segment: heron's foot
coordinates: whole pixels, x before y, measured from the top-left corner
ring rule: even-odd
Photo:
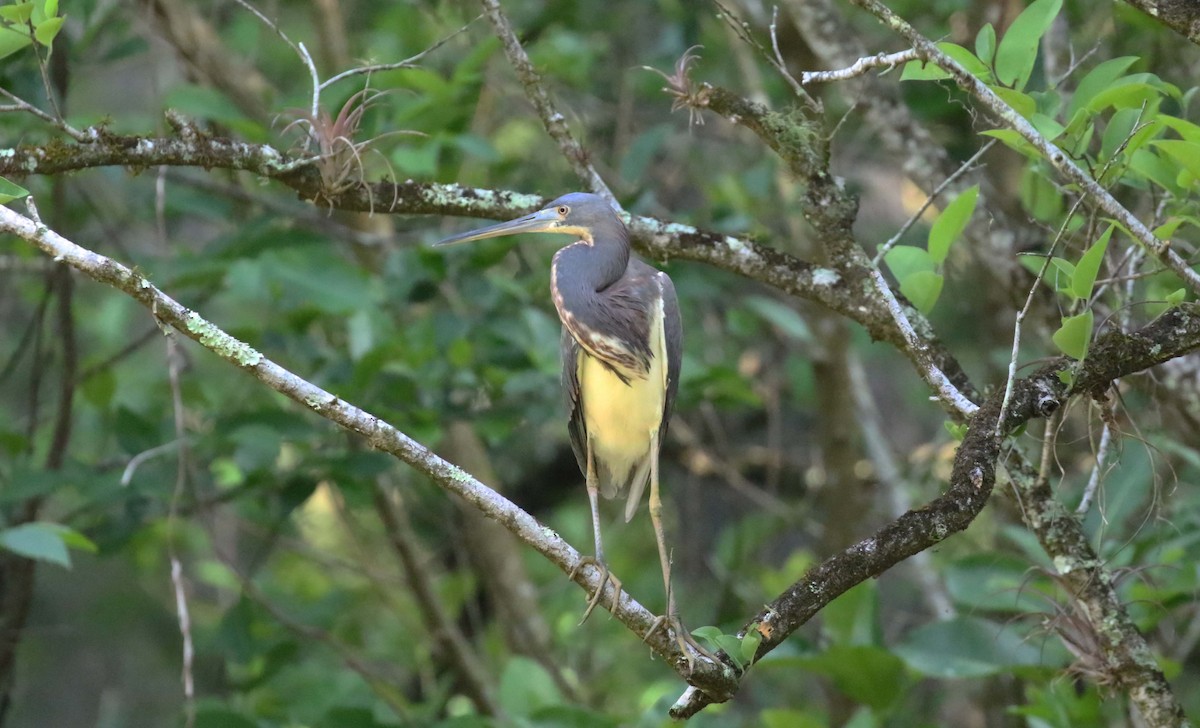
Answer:
[[[642,639],[644,643],[660,629],[667,629],[669,637],[673,636],[676,643],[688,663],[689,672],[693,672],[695,668],[695,662],[697,654],[720,665],[720,661],[715,654],[710,651],[699,642],[692,635],[683,625],[678,615],[664,615],[656,617],[650,628]]]
[[[570,573],[568,578],[573,579],[583,565],[593,565],[600,573],[600,583],[594,594],[590,597],[588,605],[580,622],[581,626],[588,619],[600,600],[607,582],[612,582],[614,593],[610,613],[615,612],[618,606],[622,590],[622,583],[615,575],[611,574],[605,562],[593,556],[582,556]]]

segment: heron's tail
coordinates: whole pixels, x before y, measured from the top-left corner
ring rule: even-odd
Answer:
[[[601,495],[607,499],[613,499],[623,493],[627,493],[625,516],[627,522],[632,519],[639,507],[649,480],[651,456],[648,452],[645,456],[628,463],[622,463],[625,467],[618,470],[607,467],[607,463],[600,463],[597,473],[601,489]]]

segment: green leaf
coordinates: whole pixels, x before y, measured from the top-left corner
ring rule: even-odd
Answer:
[[[994,129],[981,132],[982,135],[993,137],[998,139],[1007,146],[1020,153],[1030,158],[1035,159],[1040,158],[1040,153],[1022,136],[1014,130],[1010,129]]]
[[[1129,139],[1142,113],[1141,108],[1127,108],[1116,111],[1110,118],[1102,136],[1100,156],[1100,160],[1109,160],[1116,154],[1117,150]]]
[[[976,54],[982,63],[990,65],[992,63],[996,49],[996,33],[994,28],[991,23],[986,23],[979,31],[976,37],[975,44]]]
[[[1003,625],[973,617],[957,617],[952,619],[928,624],[913,631],[893,651],[913,669],[927,676],[945,678],[980,677],[1010,671],[1013,667],[1041,665],[1040,648],[1036,642],[1026,640],[1013,625]]]
[[[928,252],[935,265],[941,265],[945,260],[951,246],[965,228],[975,209],[978,200],[979,186],[974,185],[960,194],[945,208],[932,225],[928,238]]]
[[[17,52],[32,44],[32,38],[30,34],[6,25],[0,25],[0,59]]]
[[[37,41],[45,46],[50,46],[65,22],[65,16],[48,18],[43,22],[35,26],[34,31],[34,35]]]
[[[1195,177],[1200,179],[1200,143],[1181,140],[1157,140],[1149,143],[1160,150]]]
[[[793,662],[789,659],[788,664],[796,664],[803,668],[829,677],[837,688],[855,701],[863,703],[877,710],[884,710],[898,699],[906,687],[904,677],[904,663],[900,657],[880,647],[868,645],[834,645],[817,655],[803,657]]]
[[[1092,98],[1087,107],[1089,111],[1099,112],[1111,106],[1116,109],[1129,108],[1139,108],[1148,103],[1156,100],[1163,95],[1162,84],[1143,80],[1134,80],[1140,77],[1151,77],[1158,81],[1152,74],[1137,74],[1137,76],[1125,77],[1122,82],[1109,87],[1099,92]]]
[[[1166,296],[1164,300],[1165,300],[1167,304],[1172,306],[1177,305],[1185,300],[1187,291],[1186,288],[1179,288]]]
[[[97,553],[99,549],[93,541],[83,534],[69,527],[59,524],[47,524],[52,528],[57,531],[64,544],[69,548],[90,553]]]
[[[1037,105],[1035,100],[1030,96],[1020,91],[1008,88],[1003,86],[996,85],[991,87],[994,92],[1007,104],[1013,108],[1018,114],[1027,119],[1031,118],[1036,111]]]
[[[932,62],[928,62],[920,60],[913,60],[906,64],[901,74],[900,81],[907,81],[943,80],[950,77],[949,74]]]
[[[1054,256],[1051,260],[1053,270],[1048,271],[1048,277],[1052,278],[1052,286],[1055,291],[1065,292],[1074,297],[1072,282],[1075,274],[1075,265],[1069,261],[1065,259]]]
[[[1082,313],[1075,316],[1063,317],[1061,327],[1053,334],[1052,340],[1065,355],[1081,361],[1086,355],[1092,334],[1093,320],[1093,313],[1091,309],[1087,309]]]
[[[788,336],[803,342],[811,342],[813,337],[806,321],[793,307],[776,299],[763,296],[756,295],[747,298],[745,302],[748,308],[756,313],[765,321],[775,327]]]
[[[1065,127],[1054,118],[1038,113],[1034,113],[1028,117],[1031,123],[1038,132],[1049,141],[1054,141],[1065,132]]]
[[[1194,142],[1200,143],[1200,126],[1184,119],[1164,114],[1160,114],[1156,118],[1160,123],[1176,131],[1184,140]]]
[[[56,524],[41,522],[31,522],[0,531],[0,547],[27,558],[56,564],[70,569],[70,559],[66,544]]]
[[[47,18],[55,18],[58,14],[59,0],[45,0],[44,7],[44,13]]]
[[[692,630],[691,634],[696,637],[707,640],[714,640],[723,634],[722,630],[715,626],[710,625],[697,628]]]
[[[832,601],[822,612],[823,624],[832,642],[841,645],[870,645],[878,643],[878,611],[879,603],[878,590],[874,582],[867,581],[855,586]]]
[[[913,246],[897,245],[886,253],[884,260],[897,280],[902,281],[914,273],[924,271],[934,272],[937,266],[928,252],[924,249]]]
[[[12,200],[29,196],[29,192],[22,187],[4,178],[0,177],[0,204],[6,204]]]
[[[746,633],[742,639],[740,647],[740,652],[743,663],[748,664],[752,663],[759,647],[762,641],[762,634],[757,628],[756,622]]]
[[[739,669],[744,669],[747,661],[742,658],[742,647],[741,640],[732,634],[722,634],[712,640],[718,650],[723,651],[731,658]]]
[[[528,716],[534,711],[545,707],[562,703],[562,697],[552,678],[541,665],[526,657],[514,655],[503,668],[498,689],[498,698],[501,705],[510,716]]]
[[[1028,81],[1034,66],[1040,41],[1061,9],[1062,0],[1035,0],[1011,24],[998,44],[995,59],[996,74],[1000,82],[1008,86],[1019,90],[1024,88]]]
[[[1041,165],[1027,165],[1022,172],[1018,191],[1022,203],[1028,212],[1037,220],[1047,222],[1055,221],[1061,215],[1063,206],[1063,193],[1055,186],[1052,176],[1047,174]]]
[[[938,48],[948,55],[972,75],[986,82],[990,80],[992,76],[990,68],[965,47],[949,42],[942,42],[937,44]]]
[[[902,294],[923,314],[928,314],[937,302],[944,283],[943,275],[930,271],[917,271],[901,281],[900,289]]]
[[[943,426],[955,441],[962,441],[964,438],[969,428],[968,425],[955,423],[950,420],[943,421]]]
[[[1071,99],[1065,118],[1073,121],[1077,112],[1088,107],[1096,94],[1106,89],[1134,63],[1139,59],[1134,56],[1125,56],[1111,59],[1099,64],[1080,80]]]
[[[1180,190],[1176,180],[1178,168],[1170,161],[1147,149],[1139,149],[1132,154],[1129,160],[1129,168],[1146,179],[1158,185],[1168,192],[1176,193]]]
[[[1095,281],[1109,241],[1113,234],[1114,226],[1110,224],[1097,240],[1083,255],[1076,266],[1071,279],[1071,289],[1075,296],[1086,301],[1091,297]]]
[[[29,23],[31,19],[34,6],[32,1],[20,2],[9,5],[0,6],[0,18],[15,25],[23,25]]]

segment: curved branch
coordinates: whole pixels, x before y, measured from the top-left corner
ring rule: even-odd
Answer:
[[[318,387],[276,363],[162,292],[143,276],[113,260],[86,249],[6,207],[0,205],[0,230],[29,241],[48,255],[102,283],[122,291],[149,309],[159,322],[169,326],[255,377],[262,383],[343,428],[363,436],[372,447],[394,455],[448,491],[459,496],[502,525],[574,579],[589,594],[600,588],[607,589],[600,602],[612,603],[612,587],[592,565],[581,565],[579,552],[554,531],[462,469],[445,460],[388,423]],[[647,635],[656,617],[623,589],[614,615],[689,682],[720,700],[728,699],[735,684],[731,668],[696,655],[685,656],[665,629]]]
[[[835,598],[861,582],[877,576],[899,562],[966,528],[985,506],[995,483],[997,464],[1007,434],[997,437],[995,424],[1002,406],[1003,392],[995,392],[971,418],[968,431],[956,453],[949,486],[943,494],[921,508],[907,512],[867,538],[814,567],[749,621],[738,636],[755,627],[763,637],[754,661],[762,658]],[[1051,415],[1072,396],[1089,395],[1105,390],[1113,379],[1147,369],[1200,348],[1200,303],[1187,303],[1170,310],[1135,333],[1108,332],[1097,340],[1073,388],[1058,377],[1072,362],[1063,356],[1015,383],[1002,430],[1005,434],[1030,420]],[[1160,714],[1180,709],[1139,634],[1111,590],[1112,583],[1089,569],[1104,569],[1077,527],[1061,521],[1072,518],[1058,505],[1055,517],[1040,526],[1038,533],[1053,531],[1070,566],[1065,572],[1079,588],[1093,590],[1095,602],[1104,606],[1097,614],[1111,633],[1111,653],[1122,658],[1114,662],[1116,675],[1166,704],[1149,714]],[[715,701],[708,695],[689,689],[672,708],[672,717],[687,718]]]

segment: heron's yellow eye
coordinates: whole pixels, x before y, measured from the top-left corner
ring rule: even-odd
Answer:
[[[569,211],[569,207],[565,206],[559,206],[556,211],[559,216],[565,217]]]

